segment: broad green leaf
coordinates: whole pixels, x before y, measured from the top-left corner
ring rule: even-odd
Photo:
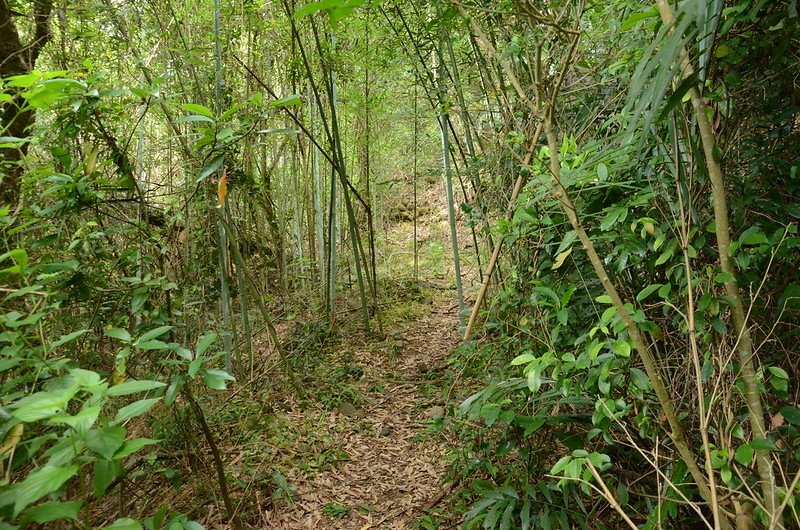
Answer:
[[[558,474],[565,469],[572,459],[572,455],[566,455],[558,460],[550,470],[550,474],[554,475]]]
[[[78,432],[86,432],[94,425],[101,411],[101,405],[95,405],[86,408],[73,416],[74,415],[60,415],[51,417],[48,421],[55,424],[65,424],[73,428]]]
[[[97,499],[102,499],[108,487],[111,483],[122,471],[122,467],[119,461],[110,461],[103,458],[95,460],[92,479],[92,483],[94,494]]]
[[[779,367],[774,366],[770,366],[768,369],[772,374],[774,376],[783,379],[789,379],[789,376],[787,372],[783,369]]]
[[[768,242],[766,235],[761,231],[760,227],[754,226],[749,228],[739,236],[739,243],[742,245],[758,245],[763,244]]]
[[[609,295],[599,295],[595,300],[599,303],[608,304],[612,304],[612,301]]]
[[[115,452],[121,447],[125,440],[126,433],[126,429],[120,425],[104,427],[103,429],[94,429],[88,432],[86,436],[86,445],[93,451],[107,460],[111,460]]]
[[[215,123],[215,120],[207,116],[198,114],[189,115],[180,117],[175,120],[177,123],[194,122],[200,122]]]
[[[225,154],[219,154],[208,162],[199,173],[195,180],[196,184],[204,180],[212,174],[216,172],[221,168],[224,161]]]
[[[79,465],[74,465],[63,467],[49,465],[45,465],[34,470],[21,482],[13,486],[16,499],[14,505],[14,518],[30,504],[38,500],[48,494],[57,490],[78,471]]]
[[[534,355],[531,353],[525,353],[518,356],[512,360],[511,365],[513,366],[517,366],[522,364],[526,364],[530,362],[535,359]]]
[[[126,440],[120,448],[114,455],[114,460],[119,460],[139,451],[145,446],[159,443],[160,440],[144,438],[134,438],[136,439]]]
[[[141,524],[135,520],[130,518],[122,518],[116,520],[113,524],[105,527],[101,530],[144,530]]]
[[[54,391],[50,392],[38,392],[28,397],[24,398],[13,404],[14,409],[12,416],[23,422],[33,422],[48,418],[60,412],[74,394],[77,389],[67,392],[63,391],[59,392]]]
[[[294,94],[274,101],[269,104],[269,107],[276,108],[286,107],[293,106],[299,106],[302,102],[301,96],[297,94]]]
[[[785,406],[780,409],[781,414],[786,420],[795,425],[800,425],[800,411],[796,408],[789,406]]]
[[[216,340],[218,336],[217,333],[211,332],[204,335],[198,342],[196,349],[196,356],[198,357],[202,356],[205,352]]]
[[[641,302],[651,295],[654,292],[662,287],[662,284],[651,284],[643,289],[637,294],[636,299],[639,302]]]
[[[169,349],[170,345],[160,340],[155,339],[153,340],[141,341],[136,344],[136,347],[142,350],[156,350]]]
[[[132,339],[128,331],[124,329],[117,328],[113,328],[105,331],[105,335],[122,341],[126,343],[130,343]]]
[[[538,392],[541,386],[542,382],[540,369],[537,367],[535,367],[529,371],[527,377],[527,384],[529,389],[534,393]]]
[[[777,446],[775,445],[774,441],[768,438],[763,438],[761,439],[755,439],[750,442],[751,447],[758,451],[770,451],[777,450]]]
[[[648,376],[641,370],[637,368],[631,368],[630,371],[631,380],[635,386],[642,390],[648,390],[650,386],[650,382]]]
[[[730,484],[732,477],[732,472],[729,465],[726,463],[722,468],[720,471],[720,476],[722,480],[725,484]]]
[[[96,372],[79,368],[74,368],[69,370],[70,377],[75,384],[82,388],[93,389],[97,389],[103,382],[101,376]]]
[[[112,387],[108,391],[108,396],[122,396],[145,391],[152,390],[156,388],[160,388],[166,386],[166,383],[152,380],[129,380]]]
[[[612,349],[622,357],[630,357],[631,349],[630,345],[627,341],[617,340],[612,344]]]
[[[715,278],[715,283],[722,284],[734,281],[736,277],[732,273],[728,272],[724,272],[716,275]]]
[[[42,524],[65,519],[74,520],[78,518],[78,514],[82,505],[82,501],[71,501],[69,502],[48,502],[28,509],[23,512],[20,521],[24,525],[33,522],[33,523]]]
[[[186,104],[182,104],[181,107],[182,109],[197,115],[201,115],[206,117],[214,121],[215,119],[214,113],[208,108],[202,105],[196,104],[188,103]]]
[[[672,256],[674,251],[670,249],[663,252],[656,261],[655,264],[657,266],[662,264],[669,260]]]
[[[606,231],[610,229],[618,220],[621,216],[622,210],[618,208],[613,208],[606,214],[601,222],[600,226],[601,230]]]
[[[204,375],[204,381],[209,388],[219,390],[225,390],[227,387],[225,381],[234,381],[235,378],[223,370],[213,369],[208,369]]]
[[[157,403],[162,398],[151,398],[137,401],[120,409],[117,414],[114,420],[114,424],[119,424],[145,413]]]
[[[608,169],[606,165],[606,164],[602,163],[602,162],[598,164],[597,169],[597,173],[598,179],[602,182],[606,181],[608,177]]]
[[[161,326],[143,334],[138,338],[137,343],[145,342],[159,337],[170,331],[175,328],[172,326]]]
[[[737,462],[744,466],[748,466],[752,461],[754,455],[754,451],[753,447],[749,444],[743,444],[738,447],[735,453],[735,458]]]

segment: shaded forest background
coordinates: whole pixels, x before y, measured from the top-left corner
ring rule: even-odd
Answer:
[[[343,458],[317,455],[310,471],[288,456],[300,451],[287,423],[257,419],[316,408],[343,416],[366,399],[354,382],[363,368],[340,356],[349,338],[374,345],[374,367],[403,354],[403,331],[428,314],[420,306],[454,307],[462,340],[436,367],[424,366],[442,408],[430,412],[423,436],[448,454],[442,494],[434,505],[418,506],[409,528],[800,528],[798,374],[800,167],[800,33],[796,1],[576,1],[419,2],[346,0],[261,2],[0,0],[0,297],[1,527],[151,528],[260,527],[264,510],[279,514],[297,499],[291,476],[334,468]],[[274,450],[244,475],[228,451],[260,430],[269,431]],[[333,527],[349,512],[329,503],[322,512]]]

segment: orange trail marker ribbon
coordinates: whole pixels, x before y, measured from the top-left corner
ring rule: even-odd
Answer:
[[[223,169],[223,174],[218,183],[217,195],[218,197],[218,203],[217,208],[222,208],[226,199],[227,195],[227,171]]]

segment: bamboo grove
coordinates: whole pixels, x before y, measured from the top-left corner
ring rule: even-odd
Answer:
[[[284,475],[295,460],[262,457],[268,476],[242,481],[227,448],[249,436],[221,422],[255,405],[263,411],[337,409],[319,396],[331,386],[325,353],[349,335],[391,351],[402,340],[397,308],[435,280],[457,311],[460,339],[433,384],[446,402],[424,434],[449,453],[444,493],[415,512],[408,528],[795,528],[800,526],[798,364],[800,169],[800,34],[796,2],[775,0],[537,1],[270,0],[0,1],[0,362],[2,393],[0,528],[201,528],[202,509],[186,499],[159,504],[146,494],[182,484],[213,499],[206,524],[240,529],[263,525],[257,491],[268,490],[273,513],[292,504],[296,489]],[[333,504],[325,509],[331,529],[337,526]],[[276,440],[297,428],[275,425]]]

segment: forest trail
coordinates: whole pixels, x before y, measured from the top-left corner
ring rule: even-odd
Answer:
[[[336,530],[399,529],[412,528],[415,520],[440,502],[451,489],[442,483],[447,469],[448,445],[436,430],[436,423],[448,409],[444,400],[448,389],[442,382],[446,369],[446,359],[458,344],[458,310],[451,270],[425,266],[421,260],[419,281],[411,283],[409,291],[400,295],[410,305],[406,313],[385,316],[386,340],[366,335],[361,330],[340,334],[338,354],[345,352],[347,365],[362,368],[364,373],[353,385],[364,399],[359,403],[340,403],[333,411],[320,403],[304,408],[294,407],[286,416],[292,424],[313,431],[312,438],[325,445],[333,444],[344,458],[331,465],[322,465],[314,471],[289,478],[289,483],[297,487],[293,503],[277,504],[262,513],[264,527],[284,530],[313,528]],[[420,225],[421,237],[434,245],[450,245],[435,227],[442,222],[444,204],[438,204]],[[389,249],[401,250],[408,245],[408,223],[398,223],[388,229]],[[433,258],[448,264],[449,255],[440,255]],[[431,189],[427,200],[440,202]],[[351,312],[354,327],[358,312]]]
[[[305,479],[292,481],[298,488],[295,502],[264,515],[266,528],[295,529],[392,529],[411,528],[412,521],[441,498],[443,476],[446,470],[446,448],[426,433],[433,418],[442,412],[439,393],[428,395],[422,387],[433,383],[447,356],[457,342],[457,312],[444,303],[433,308],[430,314],[415,322],[405,331],[396,357],[389,351],[377,358],[369,348],[354,351],[354,363],[369,367],[359,384],[368,397],[353,416],[351,411],[295,410],[287,415],[294,424],[316,425],[320,431],[329,436],[347,453],[349,459]],[[383,393],[365,391],[383,387]]]

